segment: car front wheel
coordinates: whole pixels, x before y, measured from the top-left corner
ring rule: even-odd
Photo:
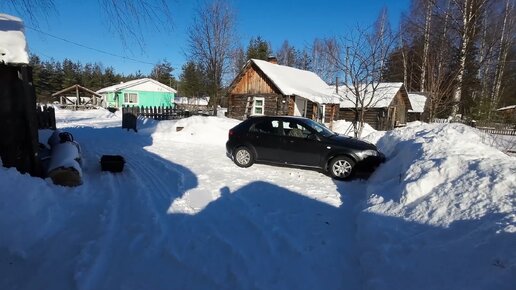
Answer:
[[[250,167],[254,162],[254,158],[253,154],[248,147],[238,147],[234,153],[234,157],[233,159],[236,165],[240,167],[245,167],[243,168]]]
[[[330,175],[334,178],[343,180],[348,179],[351,177],[354,172],[355,163],[351,158],[343,156],[338,156],[340,157],[335,157],[330,163],[329,167],[329,171]]]

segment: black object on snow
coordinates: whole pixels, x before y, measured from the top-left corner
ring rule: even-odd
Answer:
[[[103,155],[100,160],[101,166],[101,170],[103,171],[118,172],[122,172],[124,167],[125,161],[125,160],[122,156],[118,155]]]
[[[60,143],[69,142],[73,142],[74,140],[73,135],[71,133],[67,132],[62,132],[58,134],[60,141]]]

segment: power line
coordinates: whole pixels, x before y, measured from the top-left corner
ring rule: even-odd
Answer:
[[[119,55],[106,51],[91,47],[72,41],[64,38],[53,35],[35,28],[28,26],[24,26],[27,28],[37,32],[56,39],[75,45],[84,48],[104,54],[120,58],[125,60],[129,60],[131,61],[149,65],[154,65],[154,63],[147,62],[128,57]]]

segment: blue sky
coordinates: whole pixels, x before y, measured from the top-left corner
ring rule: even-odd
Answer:
[[[117,34],[108,28],[105,17],[100,11],[99,0],[55,0],[57,11],[53,13],[45,20],[39,21],[39,30],[64,39],[113,54],[129,57],[142,62],[137,62],[112,56],[56,39],[28,28],[26,32],[29,50],[44,59],[53,58],[59,60],[66,58],[83,63],[92,62],[100,62],[107,66],[111,66],[118,72],[126,74],[133,73],[139,70],[146,75],[153,66],[145,63],[156,63],[165,58],[176,68],[174,73],[177,77],[186,59],[186,30],[191,25],[195,7],[199,1],[187,1],[175,0],[169,1],[172,13],[173,27],[164,27],[158,31],[154,29],[143,30],[145,43],[144,51],[137,47],[124,46]],[[391,24],[395,28],[402,12],[408,10],[410,0],[296,0],[263,0],[259,1],[231,0],[236,13],[238,41],[245,47],[252,37],[260,36],[271,43],[273,50],[278,50],[285,39],[297,48],[308,46],[316,38],[343,34],[356,24],[369,25],[373,23],[382,7],[387,7]],[[3,13],[10,13],[22,18],[26,18],[4,8]],[[31,27],[35,26],[27,20],[26,26]]]

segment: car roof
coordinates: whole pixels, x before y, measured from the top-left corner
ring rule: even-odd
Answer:
[[[251,116],[246,120],[252,120],[271,119],[283,119],[300,120],[309,120],[308,118],[299,116],[291,116],[285,115],[282,115],[278,116]]]

